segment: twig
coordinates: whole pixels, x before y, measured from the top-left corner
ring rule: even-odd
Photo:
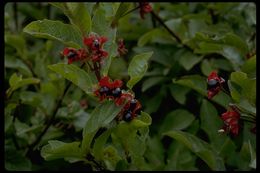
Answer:
[[[184,47],[190,51],[193,52],[193,49],[187,45],[183,43],[179,36],[170,29],[158,15],[153,11],[151,11],[152,16],[168,31],[176,40],[176,41],[182,45],[184,46],[182,47]]]

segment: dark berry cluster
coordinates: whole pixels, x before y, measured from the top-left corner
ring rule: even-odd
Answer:
[[[139,115],[141,110],[141,105],[139,101],[133,98],[135,97],[130,93],[128,92],[123,92],[122,88],[123,82],[120,80],[116,80],[112,81],[108,76],[104,76],[106,77],[101,78],[99,82],[99,87],[94,93],[96,96],[100,98],[100,101],[103,101],[105,99],[109,99],[114,100],[116,105],[119,106],[125,103],[125,105],[118,115],[118,120],[122,120],[129,121],[136,117],[138,113]]]

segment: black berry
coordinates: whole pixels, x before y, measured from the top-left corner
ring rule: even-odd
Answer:
[[[133,113],[130,111],[126,111],[128,112],[124,115],[123,119],[128,122],[132,120],[131,114]]]
[[[120,88],[117,88],[112,91],[112,95],[115,97],[119,97],[120,96],[122,92]]]
[[[211,79],[207,81],[207,87],[208,89],[217,88],[215,87],[219,86],[219,82],[218,81],[214,79]]]
[[[136,99],[132,99],[130,102],[130,107],[128,108],[132,111],[135,109],[137,101]]]
[[[103,88],[102,86],[99,90],[100,94],[102,95],[103,94],[107,94],[108,96],[109,92],[109,88],[105,86]]]
[[[100,44],[98,40],[96,38],[93,43],[95,48],[99,48]]]
[[[74,52],[70,51],[67,56],[69,59],[74,58],[75,58],[77,54],[75,53],[77,52]]]

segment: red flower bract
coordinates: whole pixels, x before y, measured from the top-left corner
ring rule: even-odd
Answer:
[[[218,94],[221,89],[222,85],[225,81],[223,78],[219,77],[215,71],[214,71],[208,76],[207,81],[207,91],[208,89],[207,93],[208,99],[210,99],[216,95],[217,94]]]
[[[139,3],[140,5],[140,15],[142,19],[144,19],[144,15],[147,13],[151,12],[152,10],[152,8],[148,2],[141,2]]]
[[[90,36],[86,38],[85,36],[83,40],[83,41],[85,45],[89,47],[92,51],[94,50],[98,50],[102,48],[103,44],[107,41],[107,38],[102,36],[100,37],[94,35],[90,35]]]
[[[223,128],[222,128],[225,132],[229,132],[234,135],[237,136],[239,131],[239,124],[240,114],[237,112],[233,110],[231,110],[226,112],[221,115],[221,119],[223,120],[224,124]]]
[[[66,48],[64,49],[62,54],[68,58],[68,64],[70,64],[75,61],[78,61],[82,59],[86,58],[87,55],[84,49],[79,49],[77,50],[73,48]]]

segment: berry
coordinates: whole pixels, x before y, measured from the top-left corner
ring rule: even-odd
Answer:
[[[130,107],[129,108],[132,112],[135,108],[137,103],[137,100],[136,99],[132,99],[130,102]]]
[[[219,84],[219,82],[218,81],[214,79],[211,79],[207,81],[207,85],[208,89],[216,88]]]
[[[100,44],[98,40],[96,39],[94,39],[93,42],[94,47],[98,49],[100,46]]]
[[[112,95],[115,97],[119,97],[120,96],[122,92],[120,88],[116,88],[112,91]]]
[[[107,94],[109,92],[109,88],[105,86],[103,88],[102,86],[99,90],[100,94],[102,95],[103,94]]]
[[[131,112],[132,113],[131,111],[126,111],[128,112],[124,115],[123,119],[128,122],[132,120]]]

